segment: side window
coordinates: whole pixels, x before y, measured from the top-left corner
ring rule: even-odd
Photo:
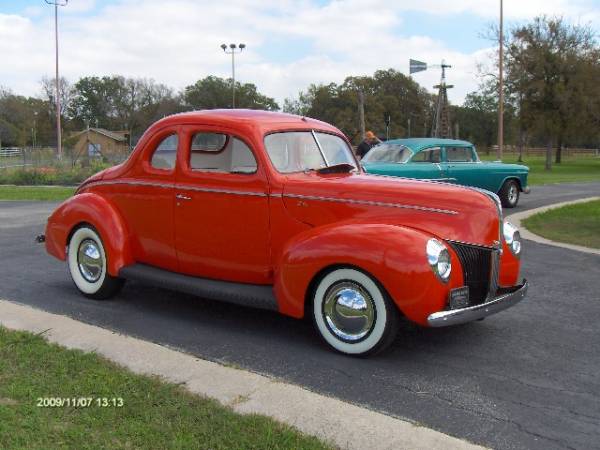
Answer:
[[[234,137],[219,133],[215,133],[201,132],[194,135],[192,139],[190,153],[190,168],[193,170],[227,173],[235,173],[248,174],[256,172],[257,168],[256,160],[252,152],[244,142]]]
[[[439,163],[440,159],[441,149],[438,147],[432,148],[423,150],[414,155],[410,162],[425,163]]]
[[[157,169],[170,170],[174,169],[176,160],[176,155],[178,144],[178,138],[177,134],[173,134],[164,138],[156,148],[151,159],[151,166]]]
[[[446,156],[448,162],[474,162],[472,149],[469,147],[446,147]]]

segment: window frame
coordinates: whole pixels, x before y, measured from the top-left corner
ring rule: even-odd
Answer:
[[[470,164],[478,162],[473,146],[467,146],[447,145],[449,146],[444,146],[444,156],[445,162],[454,164],[455,163],[466,163]],[[451,161],[448,157],[448,149],[450,148],[459,148],[466,149],[470,151],[471,159],[471,161],[461,160]]]
[[[293,128],[289,129],[285,128],[285,129],[272,130],[263,134],[262,139],[262,144],[265,155],[265,159],[272,169],[275,172],[280,175],[285,176],[292,174],[302,173],[305,171],[282,172],[277,168],[271,158],[266,145],[265,140],[269,135],[298,132],[303,132],[313,134],[313,140],[317,133],[325,134],[337,137],[345,143],[352,158],[355,168],[359,173],[363,171],[354,151],[352,146],[345,137],[337,133],[328,130],[324,130],[316,128]],[[315,141],[317,147],[320,145]]]
[[[410,162],[416,164],[422,164],[426,163],[431,164],[439,164],[443,161],[442,148],[441,146],[436,146],[434,147],[430,147],[422,149],[417,152],[415,152],[408,162]],[[439,161],[435,162],[428,160],[419,161],[415,161],[414,158],[426,152],[432,152],[436,150],[439,151]]]
[[[145,155],[143,155],[143,164],[145,172],[157,174],[173,174],[177,169],[179,155],[182,141],[180,131],[178,127],[173,128],[167,128],[156,133],[153,137],[152,141],[148,143],[149,150],[147,150]],[[171,136],[177,136],[177,145],[175,149],[175,156],[173,168],[161,168],[153,166],[152,160],[158,148],[163,142],[166,139]]]
[[[200,125],[195,124],[187,125],[183,134],[182,145],[185,144],[181,152],[181,172],[190,176],[194,177],[214,176],[214,178],[225,176],[241,176],[243,177],[260,175],[261,169],[261,163],[254,146],[250,144],[248,139],[242,136],[234,131],[212,125]],[[217,154],[225,150],[225,149],[233,137],[243,143],[248,149],[254,158],[256,165],[256,169],[252,172],[238,172],[222,171],[199,169],[193,169],[191,166],[191,160],[192,152],[191,148],[194,136],[200,133],[222,134],[227,136],[227,143],[219,152],[197,151],[201,153]]]

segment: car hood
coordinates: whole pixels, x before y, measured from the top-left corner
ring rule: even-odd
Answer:
[[[352,220],[406,226],[422,230],[443,239],[489,246],[497,245],[499,240],[500,216],[496,202],[492,199],[493,194],[469,188],[444,183],[365,174],[321,175],[315,172],[288,175],[284,186],[283,197],[287,209],[296,219],[312,226],[319,226],[338,221]]]

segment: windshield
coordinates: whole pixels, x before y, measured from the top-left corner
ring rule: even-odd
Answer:
[[[266,149],[270,159],[277,170],[282,173],[289,173],[310,170],[316,170],[340,164],[348,164],[356,168],[356,163],[350,148],[344,140],[337,136],[325,133],[306,131],[299,131],[295,132],[281,132],[267,135],[264,140]]]
[[[362,161],[365,163],[385,162],[398,163],[404,163],[412,156],[413,152],[406,146],[397,144],[386,144],[384,143],[372,148],[365,156]]]

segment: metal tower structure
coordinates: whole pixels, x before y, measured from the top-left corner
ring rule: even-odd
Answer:
[[[411,75],[414,73],[427,70],[428,68],[437,67],[441,67],[441,79],[439,84],[433,87],[438,90],[438,94],[436,108],[433,120],[431,132],[432,137],[448,138],[452,138],[452,132],[449,114],[449,109],[447,93],[447,89],[453,88],[455,86],[446,84],[445,70],[452,67],[443,60],[442,61],[441,65],[432,65],[428,66],[427,63],[421,61],[410,59],[409,64],[409,71]]]
[[[436,110],[432,127],[432,137],[447,138],[452,138],[452,133],[449,112],[449,108],[447,94],[447,89],[453,88],[455,86],[446,84],[445,69],[448,68],[452,68],[443,61],[442,60],[441,69],[441,77],[440,84],[433,87],[438,90],[438,96]]]

